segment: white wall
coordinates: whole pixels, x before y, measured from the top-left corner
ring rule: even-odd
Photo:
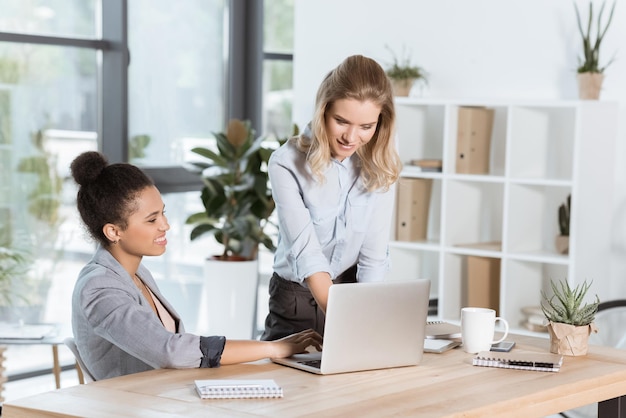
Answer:
[[[581,46],[573,3],[568,0],[353,0],[296,0],[295,6],[294,95],[294,121],[303,127],[312,115],[316,90],[323,76],[348,55],[361,54],[372,57],[385,66],[393,60],[385,44],[400,54],[404,46],[410,52],[414,63],[423,67],[429,74],[429,86],[421,95],[434,98],[577,99],[575,71]],[[601,100],[620,102],[620,134],[617,144],[615,178],[606,180],[615,182],[614,246],[611,278],[593,278],[604,294],[626,298],[626,108],[623,104],[626,99],[626,39],[626,1],[617,5],[611,26],[603,43],[600,61],[605,64],[615,55],[615,60],[607,69]],[[576,0],[584,20],[587,15],[588,1]],[[601,1],[594,0],[594,13],[600,9]],[[606,16],[611,4],[607,4]]]

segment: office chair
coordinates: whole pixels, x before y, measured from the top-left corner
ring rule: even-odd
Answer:
[[[73,337],[68,337],[62,342],[70,349],[74,355],[76,360],[76,368],[78,373],[79,379],[79,383],[82,384],[92,382],[96,380],[86,367],[81,358],[76,345]]]
[[[598,309],[594,322],[598,330],[598,334],[591,334],[589,341],[590,344],[608,346],[621,349],[626,349],[626,299],[621,299],[617,300],[612,300],[600,303]]]
[[[598,305],[598,310],[594,321],[599,333],[592,333],[589,338],[589,345],[599,345],[612,347],[620,349],[626,349],[626,299],[621,299],[602,302]],[[596,403],[561,413],[560,415],[567,418],[588,418],[597,417],[597,403]]]

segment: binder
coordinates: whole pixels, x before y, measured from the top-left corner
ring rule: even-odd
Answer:
[[[430,199],[432,188],[432,179],[410,178],[401,178],[398,180],[397,193],[397,211],[396,240],[401,241],[412,241],[425,240],[427,236],[428,218],[430,203]]]
[[[206,380],[194,380],[195,386],[198,395],[203,399],[230,399],[263,398],[279,398],[283,397],[283,389],[272,379],[260,379],[256,380],[252,379],[241,380],[225,379],[210,379]]]
[[[494,258],[475,256],[467,256],[467,298],[465,306],[471,306],[495,309],[497,316],[499,310],[500,278],[500,259]]]
[[[460,107],[458,111],[457,142],[456,165],[456,172],[464,174],[487,174],[489,170],[490,144],[493,126],[494,110],[482,107]]]

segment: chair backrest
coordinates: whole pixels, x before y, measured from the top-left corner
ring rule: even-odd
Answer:
[[[626,349],[626,299],[619,299],[615,300],[611,300],[600,303],[594,321],[599,333],[592,333],[589,337],[589,344],[612,347],[622,349]],[[593,418],[598,416],[597,402],[568,411],[559,414],[566,418]]]
[[[64,340],[64,344],[71,350],[75,357],[77,364],[79,368],[79,380],[84,380],[79,383],[87,383],[92,382],[96,380],[84,364],[76,345],[73,337],[68,337]]]
[[[594,323],[598,329],[598,333],[590,335],[589,343],[594,344],[614,347],[615,348],[626,349],[626,300],[621,299],[617,300],[611,300],[600,303],[595,318]]]

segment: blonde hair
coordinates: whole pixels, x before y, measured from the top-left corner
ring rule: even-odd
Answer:
[[[323,172],[330,162],[331,158],[330,140],[326,131],[325,118],[326,112],[335,101],[343,99],[354,99],[360,101],[371,101],[381,108],[375,133],[370,141],[357,150],[361,168],[361,178],[365,187],[369,191],[380,189],[386,190],[398,179],[402,165],[394,143],[395,121],[395,111],[391,86],[385,72],[377,62],[361,55],[354,55],[347,58],[338,66],[326,75],[317,92],[315,113],[311,123],[311,138],[301,135],[297,140],[298,149],[307,153],[307,160],[314,176],[319,181],[325,181]]]

